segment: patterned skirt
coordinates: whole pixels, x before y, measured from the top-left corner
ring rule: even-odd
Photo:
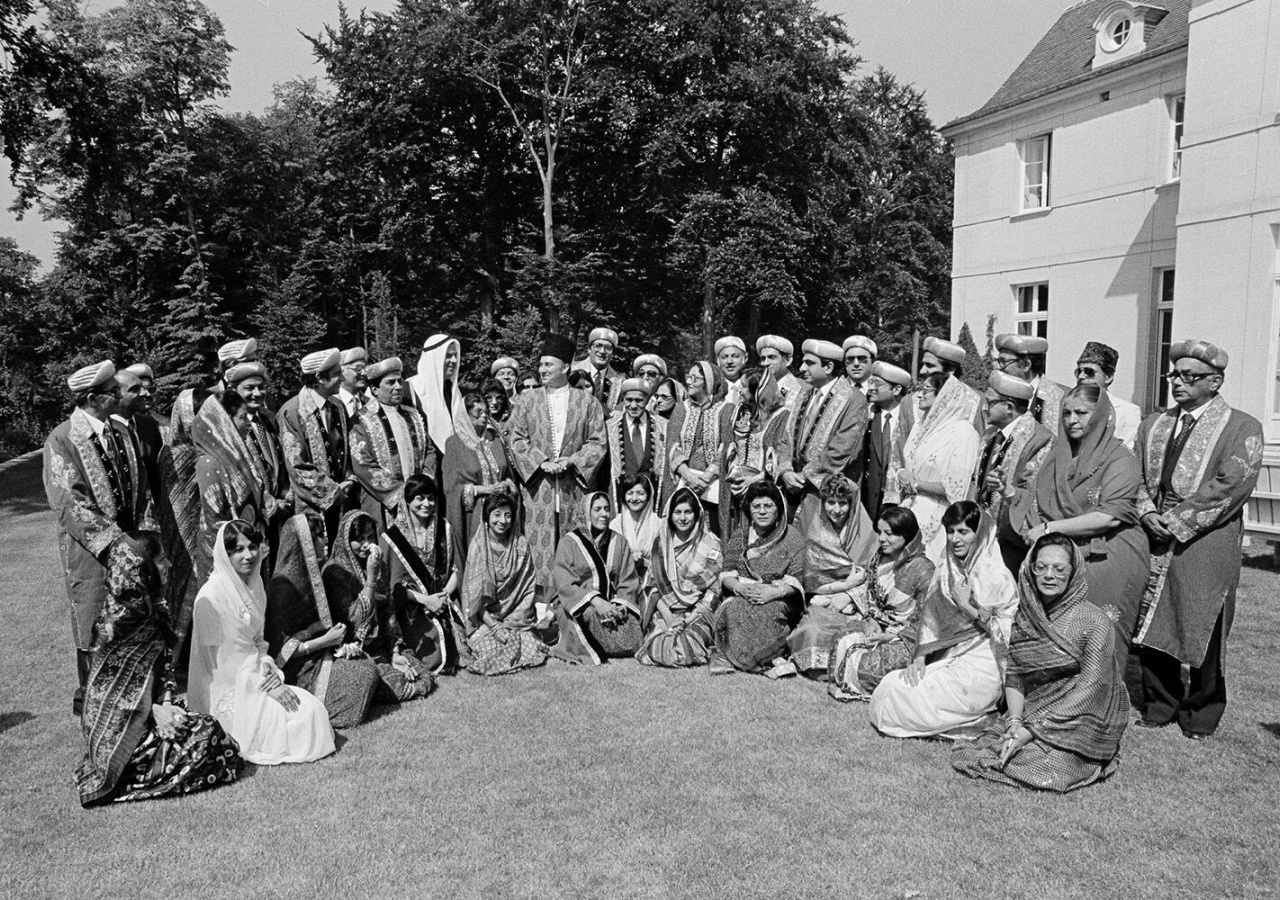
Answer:
[[[549,648],[528,631],[505,629],[501,638],[486,625],[482,626],[468,638],[467,645],[472,659],[466,666],[469,672],[484,675],[500,675],[542,665],[549,655]]]
[[[660,616],[655,616],[652,626],[634,657],[642,664],[663,667],[691,667],[705,665],[709,660],[712,641],[711,625],[700,616],[691,623],[672,627]]]
[[[844,702],[869,700],[872,693],[888,673],[905,668],[912,660],[913,652],[901,638],[868,645],[865,638],[882,634],[882,630],[874,620],[858,620],[843,634],[834,640],[828,666],[828,692],[833,698]]]
[[[714,645],[736,669],[754,673],[762,673],[770,667],[775,659],[786,655],[788,637],[801,617],[800,601],[778,600],[761,603],[753,603],[744,598],[735,596],[725,600],[716,611],[713,621]]]
[[[579,619],[588,638],[604,658],[624,658],[633,657],[641,645],[643,634],[638,616],[629,611],[619,619],[604,623],[594,608],[589,607],[580,614]]]
[[[1089,760],[1069,751],[1056,748],[1034,738],[1014,755],[1003,768],[998,767],[1007,720],[1002,717],[975,740],[956,744],[952,749],[951,764],[956,770],[972,778],[982,778],[1009,785],[1064,793],[1109,777],[1118,767],[1119,755],[1107,761]]]
[[[790,657],[799,673],[812,677],[826,676],[833,647],[837,638],[846,633],[856,620],[828,607],[811,605],[787,641]]]
[[[220,724],[210,716],[187,713],[185,720],[188,726],[185,737],[174,740],[163,740],[154,728],[150,728],[126,764],[111,800],[117,802],[149,799],[163,796],[193,793],[237,780],[245,765],[235,741],[225,733]]]

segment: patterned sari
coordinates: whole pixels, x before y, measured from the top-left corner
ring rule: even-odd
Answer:
[[[257,525],[264,533],[278,503],[271,495],[268,474],[259,455],[252,453],[244,438],[240,435],[218,396],[210,396],[204,402],[192,426],[192,439],[197,455],[195,476],[199,489],[199,528],[195,561],[197,577],[202,582],[208,578],[212,568],[213,546],[220,524],[234,518]]]
[[[504,539],[494,535],[487,523],[478,531],[468,557],[461,595],[463,614],[471,660],[467,665],[468,672],[485,675],[500,675],[544,664],[549,653],[548,647],[534,635],[536,578],[533,561],[528,542],[514,524]],[[486,613],[498,624],[493,628],[484,618]]]

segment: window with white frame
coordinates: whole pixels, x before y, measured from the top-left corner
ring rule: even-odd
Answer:
[[[1016,301],[1015,318],[1017,334],[1042,337],[1048,339],[1049,286],[1046,281],[1041,283],[1027,284],[1015,287]]]
[[[1169,356],[1172,339],[1175,268],[1156,269],[1155,275],[1156,297],[1154,324],[1155,341],[1153,345],[1152,376],[1152,401],[1155,409],[1166,409],[1170,404],[1169,384],[1162,376],[1171,369]]]
[[[1273,344],[1271,350],[1270,370],[1274,373],[1273,393],[1268,418],[1267,439],[1273,441],[1280,437],[1280,344]],[[1280,224],[1271,225],[1276,250],[1273,277],[1273,316],[1272,333],[1274,341],[1280,328],[1277,323],[1280,323]]]
[[[1182,156],[1182,147],[1184,122],[1185,94],[1169,98],[1169,111],[1171,123],[1171,160],[1169,174],[1169,180],[1174,181],[1180,180]]]
[[[1048,208],[1050,204],[1049,188],[1051,135],[1045,134],[1019,142],[1021,162],[1021,207],[1022,211]]]

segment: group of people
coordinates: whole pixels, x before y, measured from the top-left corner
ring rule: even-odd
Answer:
[[[755,366],[742,339],[727,335],[677,379],[658,354],[637,355],[627,376],[613,367],[619,335],[596,327],[581,361],[567,336],[544,337],[532,386],[513,357],[492,360],[485,384],[464,386],[458,340],[432,335],[410,375],[399,358],[371,361],[363,348],[319,350],[299,360],[304,386],[273,413],[265,406],[269,374],[251,338],[220,347],[217,379],[179,394],[165,428],[150,414],[153,370],[101,361],[67,379],[76,409],[45,443],[45,487],[57,520],[80,677],[74,701],[86,742],[77,782],[84,805],[194,791],[236,779],[245,764],[313,761],[334,751],[334,730],[359,724],[373,705],[423,699],[449,674],[502,675],[558,659],[587,666],[630,657],[645,665],[816,679],[839,701],[865,701],[871,724],[884,736],[956,738],[952,765],[965,775],[1064,792],[1110,775],[1133,706],[1143,727],[1177,724],[1193,740],[1213,734],[1226,706],[1222,660],[1239,576],[1243,507],[1255,485],[1263,451],[1260,424],[1221,399],[1228,354],[1203,340],[1173,344],[1168,378],[1175,405],[1142,419],[1137,407],[1109,395],[1118,353],[1093,341],[1081,352],[1070,389],[1044,376],[1047,341],[1033,335],[1001,334],[985,392],[961,380],[966,352],[954,342],[926,338],[916,374],[881,358],[871,338],[804,341],[798,361],[791,341],[771,334],[755,341]]]

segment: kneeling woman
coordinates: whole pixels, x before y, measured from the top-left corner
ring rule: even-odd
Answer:
[[[633,555],[625,540],[610,529],[610,500],[604,492],[593,492],[584,497],[587,525],[574,530],[559,542],[552,572],[552,587],[555,593],[551,600],[558,624],[559,639],[551,651],[557,657],[574,663],[600,665],[608,658],[633,657],[639,648],[642,636],[638,601],[639,587]]]
[[[718,598],[722,560],[720,540],[706,527],[702,505],[691,489],[681,487],[671,497],[665,526],[660,532],[651,553],[652,564],[644,589],[645,599],[642,623],[646,636],[635,658],[643,664],[667,667],[684,667],[704,665],[708,662],[712,642],[711,625],[712,612]]]
[[[1115,656],[1116,630],[1108,615],[1088,601],[1089,589],[1084,558],[1070,538],[1055,533],[1038,540],[1019,573],[1020,602],[1010,639],[1005,687],[1008,716],[970,745],[956,745],[951,764],[964,774],[1014,785],[1063,792],[1085,786],[1110,775],[1118,765],[1119,742],[1127,724],[1129,705],[1123,682],[1123,661]]]
[[[912,510],[897,506],[886,506],[881,512],[878,524],[878,552],[872,563],[867,583],[866,608],[852,625],[833,642],[828,672],[830,696],[841,701],[866,700],[889,672],[903,669],[915,658],[920,612],[934,575],[934,566],[925,555],[917,521]]]
[[[111,550],[107,574],[107,598],[97,620],[81,720],[85,741],[85,756],[76,773],[80,800],[83,806],[190,793],[237,780],[244,764],[235,744],[212,716],[189,713],[172,699],[175,691],[172,658],[174,631],[163,591],[164,556],[159,539],[153,534],[140,532],[130,536],[147,551],[145,557],[124,541]]]
[[[1016,586],[1000,555],[993,524],[971,500],[949,505],[940,520],[946,535],[944,561],[935,573],[921,613],[919,642],[912,662],[905,669],[889,673],[872,694],[869,713],[872,725],[886,735],[897,737],[954,736],[947,733],[974,725],[995,709],[1003,686],[1002,660],[1018,601]]]
[[[243,758],[260,765],[313,761],[335,752],[333,731],[323,704],[312,693],[285,684],[283,674],[270,657],[264,637],[266,597],[261,574],[261,558],[265,546],[262,533],[239,519],[221,525],[214,547],[213,573],[196,597],[191,645],[188,699],[192,711],[215,716],[224,729],[238,742]]]
[[[466,669],[477,674],[498,675],[542,665],[550,651],[532,632],[535,622],[535,573],[527,539],[517,532],[515,524],[516,501],[508,494],[494,494],[485,498],[484,521],[469,552],[462,587],[462,602],[470,659]]]
[[[786,522],[785,505],[780,490],[771,482],[761,480],[748,487],[743,500],[750,519],[737,530],[726,544],[721,584],[725,597],[712,622],[716,650],[711,661],[713,675],[737,669],[761,674],[775,664],[785,662],[787,639],[803,613],[803,595],[801,581],[804,573],[805,547],[802,536]]]

